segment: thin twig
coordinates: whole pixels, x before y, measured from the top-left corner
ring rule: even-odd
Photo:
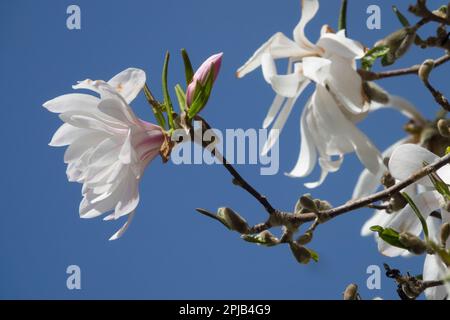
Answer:
[[[226,169],[233,177],[233,183],[238,185],[244,189],[256,199],[265,209],[270,215],[271,215],[278,211],[272,206],[266,197],[260,193],[249,183],[241,176],[238,172],[227,160],[223,155],[219,154],[215,148],[210,150],[211,154],[219,159],[221,163]],[[196,117],[204,124],[206,130],[211,129],[211,126],[204,119],[197,115]],[[207,148],[209,146],[204,142],[203,148]]]
[[[374,72],[362,70],[357,70],[363,79],[369,81],[378,80],[386,78],[390,78],[394,77],[407,75],[418,74],[419,69],[421,65],[415,65],[408,68],[404,68],[382,72]],[[447,54],[439,58],[434,61],[434,66],[435,68],[449,61],[450,61],[450,55]]]
[[[391,187],[372,195],[348,202],[349,203],[327,210],[321,211],[320,214],[325,215],[330,219],[334,218],[351,211],[365,207],[375,202],[387,199],[404,189],[406,187],[416,182],[422,178],[438,170],[450,162],[450,153],[434,163],[424,167],[420,170],[413,174],[407,179]],[[307,213],[303,214],[296,214],[292,216],[294,220],[301,223],[315,220],[317,214],[311,213]]]

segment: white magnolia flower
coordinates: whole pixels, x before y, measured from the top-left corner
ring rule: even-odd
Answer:
[[[319,7],[319,0],[302,0],[302,13],[300,21],[293,31],[293,41],[279,31],[259,48],[254,54],[236,73],[241,78],[261,65],[264,77],[277,94],[262,127],[267,128],[275,120],[267,142],[263,149],[263,154],[267,153],[275,143],[297,99],[310,82],[315,82],[316,90],[305,106],[301,118],[301,150],[297,164],[288,175],[294,177],[305,177],[311,173],[318,159],[322,172],[319,182],[305,184],[311,188],[321,184],[329,172],[338,171],[345,153],[355,152],[363,164],[372,172],[377,172],[381,162],[379,153],[365,135],[354,124],[365,117],[371,106],[363,93],[362,80],[356,70],[356,60],[364,56],[364,47],[359,43],[346,37],[344,29],[335,34],[326,25],[322,29],[320,38],[315,45],[305,37],[304,28],[317,12]],[[289,58],[288,75],[278,75],[274,59]]]
[[[445,278],[448,270],[446,266],[437,254],[431,255],[427,253],[425,260],[423,270],[423,281],[430,281],[446,279]],[[436,243],[440,243],[440,228],[441,224],[446,222],[450,222],[450,213],[442,210],[442,219],[433,215],[427,219],[427,227],[428,225],[430,239]],[[425,290],[425,295],[428,300],[442,300],[449,297],[445,286],[437,286]],[[448,249],[450,245],[450,240],[448,240],[446,244]]]
[[[43,107],[54,113],[60,113],[59,117],[65,122],[55,133],[50,143],[51,146],[68,146],[64,156],[64,161],[68,164],[67,169],[68,180],[78,182],[83,184],[82,192],[83,198],[80,204],[79,211],[81,218],[93,218],[112,211],[104,220],[117,219],[128,214],[128,220],[109,240],[118,239],[129,226],[139,200],[139,182],[148,163],[157,156],[164,139],[162,131],[160,127],[144,121],[137,118],[131,109],[129,104],[137,95],[145,84],[146,77],[144,71],[131,68],[123,71],[107,82],[99,80],[94,81],[87,79],[72,87],[76,89],[89,89],[99,94],[100,98],[91,95],[75,93],[63,95],[46,102]]]
[[[450,221],[450,213],[443,209],[445,205],[445,199],[435,190],[431,181],[428,177],[424,177],[415,184],[411,185],[402,191],[408,193],[426,220],[429,231],[429,235],[430,239],[438,243],[440,224]],[[424,162],[431,163],[436,161],[440,158],[431,152],[415,144],[402,144],[393,148],[387,154],[391,153],[389,163],[389,170],[393,177],[399,181],[404,180],[422,168]],[[385,228],[391,228],[399,232],[408,232],[419,237],[422,232],[422,225],[411,207],[408,205],[398,212],[391,213],[387,213],[383,210],[378,210],[374,213],[373,217],[366,222],[362,229],[362,236],[373,234],[369,227],[379,225]],[[446,272],[446,266],[437,255],[427,255],[424,262],[423,279],[426,281],[443,279]],[[411,254],[406,250],[392,246],[381,239],[376,235],[379,251],[383,254],[391,257],[400,256],[408,256]],[[426,299],[435,299],[440,300],[446,297],[445,287],[439,286],[425,290]],[[437,171],[438,176],[448,184],[450,181],[450,166],[447,165]],[[450,241],[448,241],[446,246],[450,246]],[[365,186],[370,186],[367,182]]]

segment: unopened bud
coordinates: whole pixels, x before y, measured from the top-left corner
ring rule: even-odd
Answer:
[[[345,300],[358,300],[358,286],[355,284],[352,284],[348,285],[343,294],[344,301]]]
[[[425,243],[418,237],[407,232],[400,233],[399,240],[410,252],[411,252],[417,255],[423,254],[426,250],[427,248]]]
[[[440,134],[442,136],[447,138],[450,137],[449,122],[447,119],[440,119],[437,123],[437,127]]]
[[[394,184],[395,186],[395,180],[392,175],[388,172],[385,172],[382,177],[381,180],[381,184],[387,188],[392,187]]]
[[[318,210],[317,206],[315,202],[309,194],[308,194],[301,196],[300,200],[299,200],[302,207],[309,210],[311,212],[318,212]]]
[[[279,241],[278,238],[273,235],[270,231],[266,230],[258,234],[257,237],[263,242],[267,244],[278,244]]]
[[[387,104],[389,101],[389,96],[387,92],[374,82],[364,82],[363,84],[363,88],[365,93],[369,99],[369,100],[381,103],[382,104]]]
[[[430,59],[426,59],[422,64],[419,69],[418,74],[420,78],[423,82],[428,82],[428,79],[430,74],[434,67],[434,60]]]
[[[291,242],[290,244],[290,248],[294,256],[299,263],[303,264],[307,264],[310,262],[311,258],[311,254],[309,250],[302,246],[294,242]]]
[[[449,239],[450,235],[450,223],[447,222],[442,225],[440,231],[440,239],[443,246],[445,246],[448,239]]]
[[[394,212],[398,211],[402,209],[407,205],[407,201],[406,200],[402,195],[397,193],[392,196],[389,202],[389,205],[393,212]]]
[[[307,231],[307,232],[299,237],[296,242],[300,245],[305,245],[311,242],[313,238],[313,232],[311,231]]]
[[[224,207],[218,209],[217,215],[230,229],[238,232],[242,234],[248,233],[249,229],[249,228],[248,224],[245,219],[231,209],[229,208]]]
[[[406,27],[392,33],[385,38],[377,42],[374,46],[388,46],[390,50],[385,57],[385,64],[388,65],[393,64],[395,61],[406,53],[414,42],[416,35],[416,29],[412,27]]]

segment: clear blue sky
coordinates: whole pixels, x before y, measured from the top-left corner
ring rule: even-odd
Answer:
[[[423,258],[389,259],[378,254],[373,238],[360,238],[360,227],[371,214],[371,210],[360,210],[320,227],[311,246],[320,254],[321,263],[302,266],[295,262],[287,247],[265,248],[245,243],[217,223],[197,214],[193,208],[200,207],[212,209],[227,205],[242,213],[253,223],[262,221],[266,215],[259,205],[243,191],[231,185],[229,176],[221,166],[177,166],[156,160],[148,169],[141,185],[141,199],[135,220],[123,238],[114,242],[106,241],[124,221],[104,222],[100,219],[82,220],[78,215],[81,185],[66,181],[63,148],[52,148],[47,145],[60,123],[58,117],[41,107],[43,102],[61,94],[72,92],[71,85],[84,78],[107,79],[129,66],[145,69],[154,92],[160,92],[159,80],[164,52],[169,49],[173,56],[170,75],[172,84],[183,80],[179,48],[188,48],[195,66],[212,53],[224,51],[222,70],[204,116],[217,128],[259,128],[274,95],[258,71],[241,80],[234,78],[235,71],[273,32],[282,31],[289,35],[299,18],[299,1],[240,0],[218,1],[205,0],[125,1],[17,1],[0,1],[0,88],[0,135],[2,139],[0,194],[0,298],[77,298],[266,299],[341,298],[342,291],[349,282],[359,283],[363,297],[396,298],[395,285],[388,279],[382,277],[382,289],[369,291],[365,286],[367,266],[387,262],[406,271],[421,273]],[[299,118],[307,93],[298,103],[281,137],[281,169],[277,176],[260,176],[258,165],[239,166],[239,170],[280,209],[291,209],[299,196],[306,192],[302,180],[289,179],[282,174],[295,165],[299,148]],[[396,2],[405,12],[408,1],[350,0],[349,35],[371,46],[377,39],[400,26],[389,7]],[[355,156],[347,156],[341,171],[330,176],[322,187],[314,191],[313,196],[326,198],[336,205],[348,200],[362,167]],[[406,120],[394,111],[386,110],[373,115],[360,125],[381,150],[402,136],[401,127]],[[384,81],[383,85],[417,103],[424,114],[431,115],[436,109],[430,96],[416,78]],[[327,0],[307,30],[308,37],[316,39],[321,24],[336,25],[340,0]],[[377,3],[382,7],[382,30],[368,30],[365,23],[367,5]],[[66,267],[72,264],[80,265],[82,272],[82,289],[70,291],[66,288]],[[66,28],[66,7],[74,3],[81,7],[82,30],[71,31]],[[154,119],[141,94],[132,106],[142,119]],[[417,63],[426,57],[419,49],[402,59],[401,66]],[[445,67],[434,75],[436,83],[447,78]]]

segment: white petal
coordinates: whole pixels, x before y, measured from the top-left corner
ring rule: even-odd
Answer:
[[[131,125],[139,122],[130,107],[122,101],[118,99],[104,99],[98,104],[98,109],[105,114],[121,122]]]
[[[118,74],[108,81],[108,84],[112,86],[124,99],[127,103],[131,103],[135,98],[141,90],[145,84],[146,78],[145,72],[143,70],[135,68],[128,68]]]
[[[303,47],[303,48],[311,50],[317,47],[307,39],[305,35],[305,28],[307,24],[311,21],[316,14],[319,8],[319,0],[302,0],[302,8],[301,17],[299,22],[295,28],[293,32],[293,36],[296,43]]]
[[[345,58],[356,59],[362,58],[365,55],[364,48],[360,43],[351,39],[344,37],[341,35],[330,33],[324,33],[321,37],[316,45],[325,50],[325,55],[337,55]]]
[[[316,83],[323,85],[325,81],[330,75],[330,69],[332,61],[328,59],[316,57],[307,57],[303,59],[303,72],[304,76],[310,79]]]
[[[362,197],[367,196],[373,193],[378,189],[382,175],[388,170],[384,165],[380,165],[380,169],[378,171],[376,175],[372,174],[368,169],[364,169],[361,174],[354,189],[352,198],[355,199]],[[398,146],[406,142],[409,138],[404,138],[406,139],[402,139],[389,147],[382,154],[382,158],[390,157],[394,149]]]
[[[304,177],[310,174],[314,168],[316,163],[317,157],[317,151],[312,137],[312,133],[307,122],[307,113],[310,112],[311,104],[309,100],[302,113],[300,122],[301,136],[301,148],[298,160],[295,166],[290,173],[287,174],[288,176],[293,177]]]
[[[116,240],[122,236],[128,228],[131,222],[134,217],[135,213],[135,210],[128,215],[128,218],[126,222],[114,235],[109,238],[110,241],[115,240]]]
[[[381,226],[385,225],[387,221],[391,218],[392,218],[392,214],[388,214],[383,210],[375,210],[375,211],[372,217],[365,222],[361,230],[361,236],[366,236],[375,235],[375,233],[371,230],[369,229],[373,226]]]
[[[262,55],[268,53],[274,59],[293,57],[301,57],[306,54],[311,54],[302,49],[293,41],[285,36],[283,33],[279,32],[274,35],[256,51],[250,59],[241,67],[237,71],[236,75],[240,78],[259,67],[262,62]]]
[[[139,198],[138,185],[139,180],[135,178],[130,169],[128,169],[129,171],[127,174],[127,176],[123,182],[124,184],[122,189],[122,193],[120,194],[120,198],[115,208],[115,218],[117,219],[122,216],[130,213],[135,210],[139,202]]]
[[[301,88],[297,96],[296,97],[287,99],[285,104],[279,114],[271,130],[270,131],[268,139],[265,143],[261,152],[262,155],[266,155],[273,146],[278,140],[282,130],[289,116],[296,101],[304,88]]]
[[[302,75],[301,70],[300,64],[296,64],[296,69],[293,73],[285,75],[276,75],[271,77],[270,82],[274,91],[280,95],[288,98],[292,98],[298,95],[300,90],[303,90],[310,82]]]
[[[405,180],[411,175],[424,167],[424,163],[432,164],[439,159],[439,157],[426,149],[414,144],[405,144],[396,148],[390,158],[389,165],[392,176],[399,180]],[[446,183],[450,183],[450,165],[446,165],[436,172]],[[428,177],[424,177],[417,182],[425,186],[434,186]]]
[[[93,150],[101,141],[105,139],[105,136],[101,133],[99,133],[94,131],[75,141],[66,149],[64,156],[64,162],[67,163],[75,160],[81,157],[84,153],[90,149]]]
[[[263,128],[266,129],[268,128],[276,117],[283,104],[286,98],[282,96],[277,94],[275,97],[273,102],[269,109],[268,113],[266,117],[263,122]]]
[[[51,112],[58,113],[62,113],[70,111],[83,111],[90,112],[95,110],[100,100],[96,97],[90,95],[84,94],[77,94],[68,94],[59,96],[53,99],[48,101],[43,104],[44,107]]]
[[[270,84],[271,82],[271,78],[276,75],[277,75],[277,69],[274,61],[272,57],[269,53],[263,53],[261,59],[261,65],[263,76],[266,82]]]
[[[78,128],[66,123],[64,123],[55,133],[52,138],[51,142],[48,144],[55,147],[59,146],[63,146],[68,145],[81,138],[82,138],[92,132],[92,130]]]

